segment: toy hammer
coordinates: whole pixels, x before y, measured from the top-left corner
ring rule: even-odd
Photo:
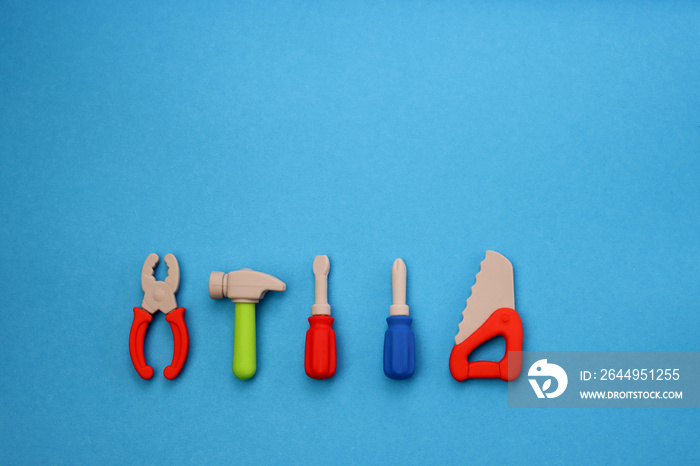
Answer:
[[[209,294],[212,299],[220,299],[227,296],[235,305],[233,364],[232,369],[236,377],[242,380],[250,379],[256,372],[256,339],[255,306],[265,295],[267,291],[285,291],[286,285],[280,280],[270,275],[248,269],[241,269],[227,274],[220,272],[211,272],[209,282]]]

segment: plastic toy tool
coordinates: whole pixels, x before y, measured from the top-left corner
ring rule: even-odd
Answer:
[[[255,306],[265,295],[267,291],[286,291],[285,283],[270,275],[248,269],[241,269],[227,274],[222,272],[211,272],[209,282],[209,294],[212,299],[230,298],[235,304],[234,333],[233,364],[232,369],[235,376],[242,380],[250,379],[257,371],[256,346],[256,325]]]
[[[506,381],[512,381],[519,376],[522,364],[522,355],[523,331],[520,316],[514,309],[514,288],[512,264],[502,255],[493,251],[487,251],[474,285],[463,312],[463,318],[450,356],[449,365],[452,376],[459,382],[472,378],[499,378]],[[468,362],[468,355],[482,343],[497,336],[504,336],[506,343],[506,352],[501,362],[487,361]]]
[[[329,258],[325,255],[320,255],[315,257],[313,264],[313,270],[315,277],[315,302],[312,306],[312,315],[309,319],[310,327],[306,334],[305,355],[305,371],[308,376],[314,379],[328,379],[336,373],[336,340],[335,333],[332,327],[334,320],[330,315],[331,309],[327,299],[327,279],[330,269]]]
[[[409,315],[409,308],[406,304],[406,286],[407,270],[404,261],[399,258],[394,263],[392,269],[392,284],[393,304],[390,308],[390,317],[387,318],[388,328],[385,333],[384,348],[384,371],[386,376],[393,379],[406,379],[413,375],[415,368],[415,340],[413,330],[411,329],[412,319]]]
[[[141,309],[137,306],[133,309],[134,317],[129,336],[129,349],[132,362],[139,375],[145,379],[150,379],[153,375],[153,368],[146,364],[144,353],[144,341],[146,332],[155,312],[160,310],[166,315],[165,320],[169,322],[172,330],[174,342],[174,351],[171,365],[164,369],[164,376],[168,379],[173,379],[179,374],[187,358],[189,345],[188,331],[184,319],[185,308],[177,306],[175,296],[179,286],[180,273],[178,261],[173,254],[167,254],[164,259],[168,267],[168,274],[164,281],[156,281],[153,272],[160,260],[157,254],[149,254],[142,268],[141,281],[142,288],[145,294]]]

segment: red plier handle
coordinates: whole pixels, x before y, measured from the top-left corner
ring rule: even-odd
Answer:
[[[153,370],[151,366],[147,365],[144,354],[144,341],[146,332],[149,324],[153,318],[151,314],[140,308],[134,307],[134,319],[131,327],[129,339],[129,347],[131,359],[134,366],[139,375],[145,379],[150,379],[153,375]],[[179,374],[187,358],[189,346],[189,340],[188,331],[184,319],[185,308],[180,307],[171,312],[166,315],[166,321],[170,323],[173,335],[174,345],[173,359],[170,366],[164,368],[164,376],[168,379],[173,379]]]
[[[469,378],[499,378],[505,381],[511,381],[516,379],[520,373],[522,364],[522,352],[523,334],[522,323],[519,315],[514,309],[502,308],[496,311],[473,333],[465,340],[453,347],[450,357],[449,364],[451,374],[456,380],[461,382]],[[487,361],[480,361],[468,362],[468,356],[473,350],[486,341],[497,336],[503,336],[506,342],[506,352],[501,362]]]

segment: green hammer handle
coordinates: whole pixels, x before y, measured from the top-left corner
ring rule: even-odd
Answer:
[[[236,302],[235,307],[234,337],[233,360],[233,372],[236,377],[242,380],[250,379],[256,372],[256,332],[255,303],[240,303]]]

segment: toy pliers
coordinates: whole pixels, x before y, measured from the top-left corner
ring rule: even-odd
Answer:
[[[141,277],[141,285],[145,294],[141,308],[133,307],[134,319],[130,330],[129,343],[130,355],[135,369],[142,378],[149,379],[153,376],[153,368],[146,364],[144,353],[144,341],[146,332],[155,312],[159,310],[165,314],[166,321],[170,323],[174,340],[174,351],[171,365],[164,369],[164,376],[168,379],[173,379],[179,374],[187,358],[189,343],[188,331],[184,319],[185,308],[177,306],[175,296],[179,286],[180,273],[178,261],[173,254],[167,254],[164,259],[168,269],[168,275],[164,281],[157,281],[154,276],[154,270],[159,262],[159,256],[151,253],[144,262]]]

